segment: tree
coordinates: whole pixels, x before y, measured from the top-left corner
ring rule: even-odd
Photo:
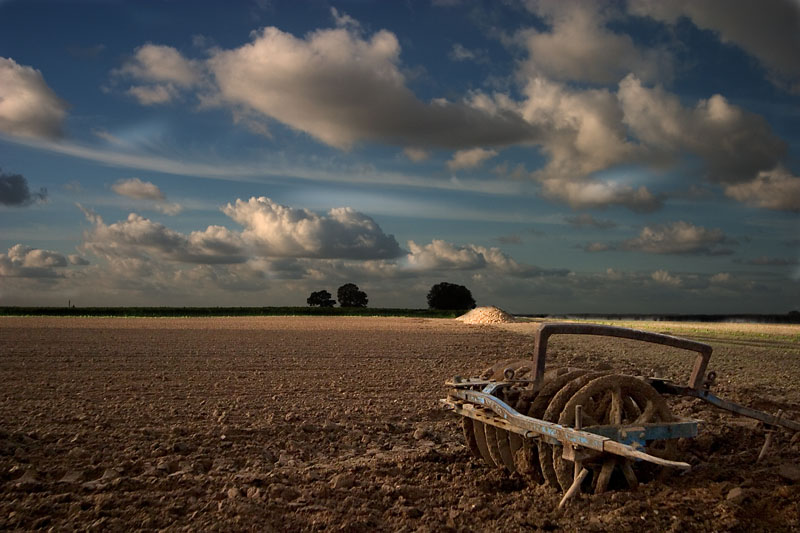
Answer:
[[[307,303],[309,306],[332,307],[335,305],[336,301],[330,298],[332,296],[327,290],[313,291],[307,299]]]
[[[353,283],[347,283],[338,288],[337,292],[337,296],[341,307],[367,307],[368,299],[366,293],[362,291]]]
[[[456,310],[471,309],[475,308],[476,304],[469,290],[464,286],[446,282],[442,282],[432,286],[427,296],[428,305],[431,309],[450,310]]]

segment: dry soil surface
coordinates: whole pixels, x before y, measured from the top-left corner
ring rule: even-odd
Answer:
[[[800,440],[786,432],[776,433],[767,459],[755,462],[765,436],[758,424],[722,413],[691,400],[673,402],[674,411],[706,421],[698,438],[680,443],[683,459],[694,465],[691,471],[641,485],[637,492],[620,491],[597,496],[581,495],[558,511],[559,492],[544,486],[527,486],[521,479],[495,471],[472,459],[464,446],[458,417],[440,407],[445,380],[455,375],[474,375],[501,359],[530,357],[534,324],[512,324],[507,327],[469,325],[450,320],[379,318],[191,318],[187,319],[0,318],[0,530],[95,530],[412,531],[800,531]],[[800,420],[800,348],[795,340],[743,342],[715,339],[711,367],[721,372],[715,391],[723,397]],[[631,374],[658,374],[683,381],[688,377],[691,356],[674,349],[644,346],[631,341],[563,336],[550,339],[550,364],[618,369]]]

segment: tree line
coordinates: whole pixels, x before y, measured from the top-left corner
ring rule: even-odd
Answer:
[[[429,309],[442,310],[462,310],[475,308],[476,303],[469,289],[461,285],[445,282],[441,282],[432,286],[427,295],[427,301]],[[346,283],[338,288],[336,296],[340,307],[347,308],[367,308],[368,298],[366,293],[360,290],[358,286],[352,283]],[[309,306],[326,307],[334,307],[337,302],[327,290],[313,291],[306,301]]]
[[[366,293],[358,288],[358,286],[352,283],[346,283],[338,288],[337,293],[338,300],[341,307],[366,308],[368,303],[368,298]],[[310,293],[312,294],[306,299],[309,306],[329,307],[334,307],[337,301],[332,299],[332,295],[326,290],[321,290]]]

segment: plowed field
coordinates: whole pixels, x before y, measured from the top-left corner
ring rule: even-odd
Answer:
[[[479,327],[450,320],[386,318],[269,317],[188,319],[0,318],[0,530],[185,530],[304,531],[308,530],[389,531],[800,531],[800,438],[787,432],[776,433],[766,460],[755,462],[765,436],[758,424],[688,400],[672,402],[673,411],[705,420],[699,438],[680,443],[682,458],[694,466],[691,471],[641,485],[637,492],[619,491],[595,496],[581,495],[558,511],[559,492],[544,486],[531,486],[476,462],[466,450],[457,417],[439,406],[445,380],[455,375],[474,375],[501,359],[530,357],[534,323]],[[800,420],[800,330],[792,329],[770,337],[724,332],[697,335],[714,346],[710,367],[720,374],[713,392],[725,398]],[[685,352],[622,340],[561,336],[550,339],[551,365],[578,366],[687,380],[692,358]]]

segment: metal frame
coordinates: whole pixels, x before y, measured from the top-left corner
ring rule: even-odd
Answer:
[[[630,430],[627,443],[593,432],[593,426],[579,430],[520,414],[503,401],[489,393],[471,389],[482,384],[481,380],[447,382],[453,386],[448,397],[440,401],[459,414],[499,428],[519,434],[527,438],[539,437],[563,446],[565,450],[571,447],[587,448],[602,453],[608,453],[632,459],[648,461],[659,465],[685,469],[691,468],[688,463],[668,460],[645,453],[638,449],[644,442],[637,437],[653,436],[656,432],[663,438],[676,438],[682,436],[696,436],[698,421],[689,419],[682,419],[676,423],[648,424],[650,433],[642,426],[622,428]],[[606,428],[609,426],[597,426],[597,428]]]
[[[547,348],[549,337],[556,334],[573,334],[606,336],[630,339],[669,346],[696,352],[698,353],[691,375],[688,382],[688,387],[699,390],[703,384],[706,369],[713,349],[710,345],[673,336],[633,329],[595,324],[565,323],[543,323],[535,334],[533,375],[537,385],[541,383],[544,374]]]
[[[609,453],[633,459],[644,460],[665,466],[689,468],[687,463],[661,459],[638,450],[649,441],[697,436],[699,420],[680,418],[673,422],[636,425],[611,425],[570,428],[521,414],[492,394],[499,388],[522,383],[532,383],[535,390],[541,386],[545,370],[548,341],[552,335],[563,334],[597,335],[630,339],[679,348],[698,353],[687,386],[656,378],[641,378],[660,393],[698,398],[720,408],[759,420],[770,426],[780,426],[800,432],[800,423],[777,416],[759,411],[719,398],[707,390],[714,378],[709,373],[709,381],[705,382],[705,373],[713,350],[710,345],[678,337],[633,329],[593,324],[567,323],[543,323],[535,333],[533,380],[514,380],[513,375],[506,375],[506,381],[495,381],[472,378],[468,379],[457,377],[446,384],[451,387],[448,397],[441,402],[461,415],[530,438],[539,438],[563,447],[565,458],[576,461],[574,453]]]

